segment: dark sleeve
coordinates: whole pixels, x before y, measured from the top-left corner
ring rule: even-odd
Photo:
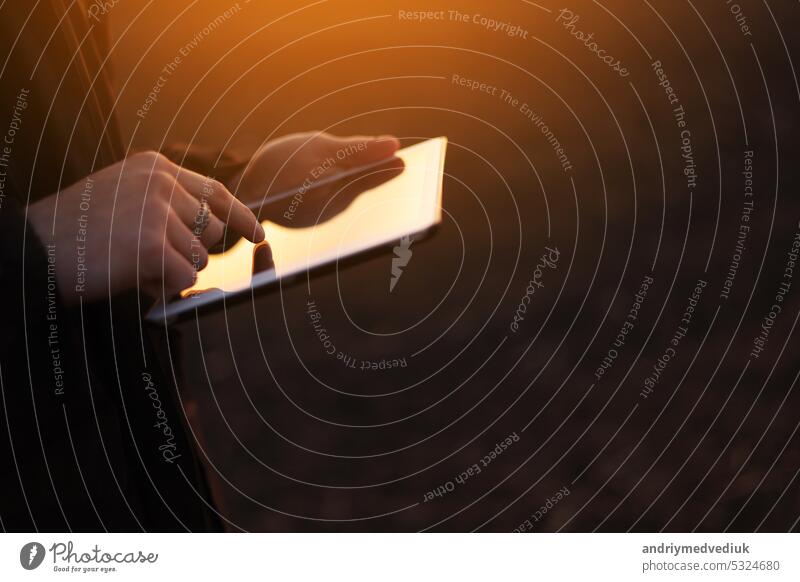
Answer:
[[[110,301],[71,309],[60,301],[55,278],[54,257],[47,246],[41,244],[25,220],[23,207],[12,199],[4,199],[0,214],[0,456],[0,528],[4,531],[198,531],[219,529],[204,478],[189,437],[176,386],[157,364],[155,351],[149,340],[140,336],[133,297],[119,296]],[[140,346],[145,346],[148,364],[143,364]]]
[[[106,430],[108,408],[106,399],[100,394],[91,404],[75,346],[75,335],[68,310],[60,300],[55,280],[54,257],[38,240],[25,220],[22,207],[14,198],[2,199],[0,212],[0,384],[0,521],[5,531],[59,531],[104,529],[98,514],[104,510],[104,499],[93,500],[86,484],[106,485],[100,472],[98,431],[103,430],[108,451],[119,451],[119,444],[113,433]]]
[[[76,179],[89,172],[82,162],[93,158],[85,148],[80,156],[64,151],[57,120],[73,118],[57,108],[45,132],[41,127],[50,95],[45,84],[34,87],[10,156],[0,164],[0,531],[175,531],[213,529],[217,525],[182,413],[181,401],[171,376],[156,367],[154,348],[142,335],[137,298],[125,297],[70,308],[61,301],[55,275],[55,253],[38,239],[24,216],[28,193],[50,195],[61,181],[57,164],[43,163],[43,187],[34,182],[32,148],[44,134],[43,148],[54,160],[68,155],[68,167]],[[37,24],[19,40],[28,43],[11,55],[0,88],[0,114],[5,128],[21,87],[5,80],[28,79],[28,61],[40,58],[41,47],[63,14],[63,6],[44,1],[33,18]],[[7,55],[27,12],[14,7],[0,7],[0,52]],[[39,67],[58,68],[59,60],[47,60],[69,42],[55,34],[49,46],[53,47]],[[82,118],[78,129],[85,129],[83,144],[96,144],[91,118]],[[64,93],[72,98],[59,105],[82,107],[83,93],[77,89]],[[66,141],[78,147],[77,133]],[[147,372],[153,386],[143,380]],[[146,352],[149,367],[142,364]],[[101,93],[101,102],[111,94]]]

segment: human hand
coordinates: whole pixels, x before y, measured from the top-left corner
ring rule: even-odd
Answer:
[[[225,227],[256,243],[265,240],[264,232],[255,215],[231,194],[223,184],[178,166],[159,153],[144,151],[99,171],[51,196],[29,206],[28,221],[43,244],[52,245],[59,293],[67,304],[76,304],[81,296],[86,301],[105,299],[116,293],[137,287],[151,297],[168,297],[194,284],[196,271],[206,266],[208,259],[207,249],[222,237]],[[204,200],[210,213],[206,222]]]
[[[228,183],[231,189],[245,202],[268,201],[271,195],[303,187],[307,189],[313,183],[323,178],[329,178],[353,168],[390,158],[400,147],[399,141],[393,136],[361,136],[339,137],[327,133],[305,132],[292,134],[270,141],[256,152],[245,169],[233,177]]]

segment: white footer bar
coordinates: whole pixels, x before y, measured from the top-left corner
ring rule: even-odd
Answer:
[[[313,581],[362,581],[495,580],[683,580],[800,580],[800,536],[785,534],[320,534],[0,534],[0,580],[96,579],[111,580],[181,580],[192,579],[232,581],[246,580]]]

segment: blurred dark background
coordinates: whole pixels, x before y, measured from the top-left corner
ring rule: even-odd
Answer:
[[[779,287],[799,221],[796,136],[800,95],[792,62],[798,54],[797,3],[738,2],[750,34],[746,35],[726,2],[571,2],[575,29],[594,34],[596,44],[627,66],[628,77],[617,75],[557,20],[561,5],[544,2],[238,2],[169,2],[121,2],[111,10],[119,117],[133,147],[153,147],[180,140],[250,152],[266,140],[292,132],[322,129],[341,135],[394,133],[406,144],[445,134],[450,139],[444,190],[445,223],[433,239],[413,244],[413,258],[390,294],[391,253],[184,325],[171,354],[182,378],[186,403],[197,403],[196,435],[224,516],[231,529],[320,531],[385,530],[593,531],[796,530],[800,507],[796,322],[799,289],[791,285],[759,358],[749,356]],[[687,189],[680,130],[651,63],[659,59],[686,113],[697,177],[696,188]],[[754,208],[729,299],[719,297],[737,245],[744,195],[744,151],[753,151]],[[699,279],[708,282],[688,330],[649,398],[639,395],[678,326]],[[338,352],[362,362],[406,358],[407,367],[388,370],[353,370],[325,352],[305,311],[311,297]],[[654,278],[635,325],[613,363],[599,381],[594,376],[623,324],[645,275]],[[516,334],[509,327],[546,245],[560,250],[558,268],[546,271]],[[144,120],[136,114],[165,66],[213,20],[234,9],[182,57]],[[563,148],[573,168],[565,172],[546,136],[520,109],[523,103],[541,116]],[[516,25],[524,32],[512,37],[472,21],[475,14]],[[400,18],[400,10],[444,10],[444,20],[416,22]],[[452,83],[454,73],[498,88],[494,96]],[[484,467],[480,461],[514,432],[520,438]],[[455,478],[477,463],[482,471],[459,483]],[[443,486],[447,494],[425,501],[426,493]],[[451,19],[449,9],[468,15],[468,22]],[[500,98],[503,89],[520,101],[515,105]],[[547,502],[566,486],[570,495]]]

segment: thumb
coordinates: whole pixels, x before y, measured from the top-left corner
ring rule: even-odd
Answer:
[[[399,140],[393,135],[370,136],[364,136],[359,135],[346,137],[329,136],[327,145],[330,155],[334,156],[342,167],[353,167],[378,161],[391,157],[400,147]]]

